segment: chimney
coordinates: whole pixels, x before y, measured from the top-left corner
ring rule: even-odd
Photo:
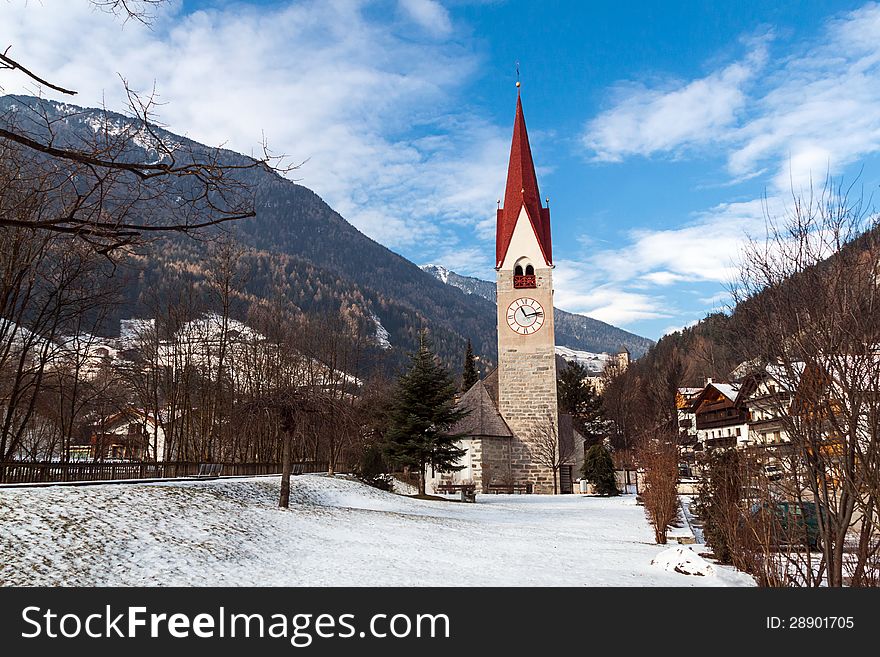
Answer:
[[[708,385],[714,383],[714,382],[713,378],[707,378],[706,380],[706,384]]]

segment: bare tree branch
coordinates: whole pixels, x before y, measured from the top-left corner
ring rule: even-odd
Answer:
[[[42,78],[30,70],[8,56],[11,45],[0,55],[0,68],[20,71],[38,83],[61,93],[69,95],[76,95],[77,92],[54,84]]]

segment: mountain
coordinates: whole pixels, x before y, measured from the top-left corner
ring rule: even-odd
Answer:
[[[240,175],[254,192],[256,216],[227,226],[243,248],[238,267],[246,272],[237,290],[231,312],[243,321],[261,300],[280,298],[305,314],[319,315],[343,312],[368,323],[375,338],[375,354],[391,368],[399,366],[416,347],[419,330],[429,327],[437,354],[454,369],[460,369],[467,339],[488,368],[497,357],[495,303],[482,295],[471,294],[446,283],[361,233],[311,190],[266,169],[248,169]],[[169,298],[175,285],[184,284],[197,291],[205,289],[211,242],[220,229],[206,230],[201,240],[172,235],[153,244],[149,251],[124,264],[119,278],[124,281],[121,299],[107,319],[105,335],[112,335],[122,317],[152,317],[151,300]],[[38,118],[40,114],[53,125],[51,138],[56,145],[87,143],[102,132],[117,134],[130,118],[100,109],[89,109],[26,96],[0,96],[0,124],[12,117],[33,136],[49,138]],[[148,161],[157,155],[148,142],[137,133],[127,146],[126,157]],[[167,142],[183,144],[195,154],[216,150],[154,126],[153,130]],[[616,349],[622,344],[630,345],[634,356],[642,352],[649,341],[620,332],[637,340],[612,340],[601,343],[601,348]],[[221,151],[220,164],[241,165],[250,159],[233,151]],[[576,331],[570,331],[574,348],[590,349],[600,342],[590,342],[588,330],[576,341]],[[202,291],[202,303],[209,303],[208,295]]]
[[[645,353],[654,343],[648,339],[586,316],[567,312],[554,307],[554,314],[557,345],[578,352],[591,352],[590,356],[600,353],[617,353],[621,347],[627,347],[633,358],[637,358]],[[448,285],[458,288],[469,295],[478,296],[495,303],[496,291],[494,283],[473,277],[462,276],[440,265],[429,264],[421,266],[423,270]]]
[[[480,279],[472,277],[463,276],[449,270],[441,265],[432,264],[422,265],[421,269],[443,282],[459,289],[470,295],[476,295],[496,304],[496,289],[494,283]]]

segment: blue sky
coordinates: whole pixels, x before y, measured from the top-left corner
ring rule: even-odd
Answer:
[[[444,0],[173,2],[160,7],[150,28],[130,22],[124,25],[80,0],[9,1],[0,24],[0,41],[44,76],[79,90],[78,104],[123,107],[120,73],[137,89],[156,88],[162,100],[159,117],[169,128],[205,142],[250,152],[265,135],[273,149],[305,164],[294,174],[367,234],[418,263],[439,262],[461,273],[492,279],[494,203],[502,194],[515,102],[515,62],[520,61],[524,106],[543,195],[551,198],[557,304],[654,338],[724,307],[739,248],[747,235],[760,235],[764,213],[784,213],[792,194],[830,173],[852,179],[858,174],[868,196],[880,180],[880,5],[858,2],[620,3]],[[35,91],[33,85],[7,75],[1,83],[7,92]]]

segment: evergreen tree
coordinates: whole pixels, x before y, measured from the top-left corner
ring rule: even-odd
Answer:
[[[411,356],[411,364],[409,370],[399,378],[395,400],[386,437],[385,453],[393,465],[415,468],[419,473],[419,495],[425,495],[426,468],[430,465],[434,471],[449,472],[463,469],[455,464],[467,451],[455,446],[463,435],[449,433],[449,429],[469,412],[455,408],[456,386],[448,371],[441,365],[430,347],[426,336],[423,331],[419,337],[419,350]]]
[[[471,388],[479,379],[475,363],[475,359],[470,339],[468,339],[467,344],[464,363],[462,392],[465,392]]]
[[[566,367],[560,371],[557,380],[558,403],[562,411],[571,415],[576,429],[583,435],[588,446],[602,442],[608,432],[608,422],[604,415],[602,400],[587,381],[589,372],[584,366],[575,361],[568,361]]]
[[[593,487],[597,494],[605,496],[617,496],[618,492],[613,461],[610,452],[601,444],[594,444],[587,451],[582,469],[582,475]]]
[[[373,443],[367,443],[357,466],[356,473],[359,479],[369,485],[387,491],[393,491],[393,477],[389,474],[384,452],[379,444]]]

